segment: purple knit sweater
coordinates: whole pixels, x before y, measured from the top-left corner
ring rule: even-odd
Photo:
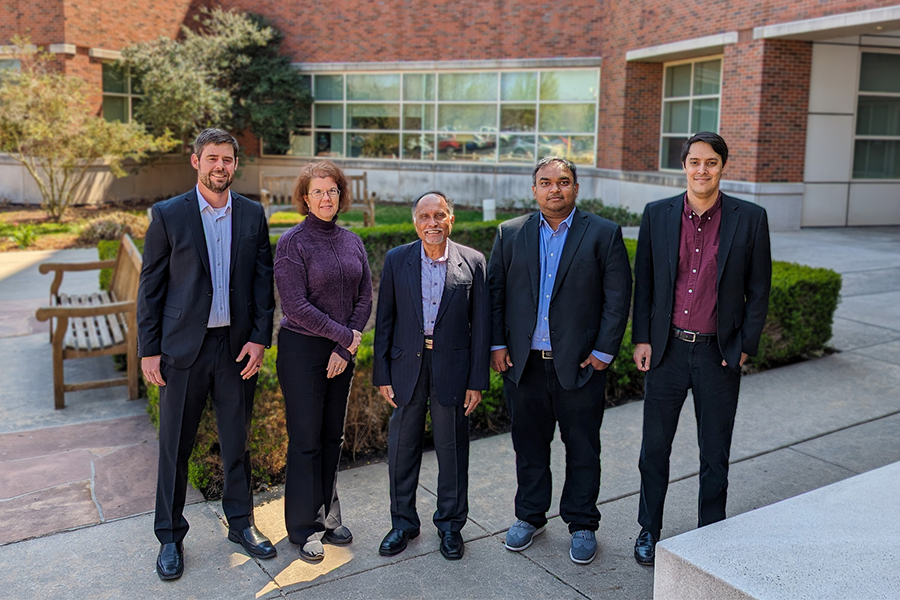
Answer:
[[[350,355],[347,349],[353,341],[352,330],[362,331],[370,315],[372,307],[372,282],[365,249],[359,236],[330,222],[324,222],[310,213],[303,222],[282,235],[277,245],[274,273],[284,315],[280,326],[301,334],[328,338],[336,342],[335,352],[349,361]]]

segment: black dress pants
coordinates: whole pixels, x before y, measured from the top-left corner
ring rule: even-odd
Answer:
[[[253,504],[250,483],[249,435],[256,376],[244,381],[239,374],[249,359],[237,363],[231,353],[228,326],[208,331],[196,360],[189,368],[180,369],[161,363],[161,374],[167,385],[160,388],[159,461],[155,521],[155,533],[161,543],[181,542],[190,528],[183,514],[188,474],[188,460],[191,454],[199,424],[207,399],[211,395],[216,417],[224,474],[224,484],[222,504],[230,529],[240,531],[252,525]]]
[[[606,371],[596,371],[584,386],[575,390],[564,390],[559,383],[553,361],[542,359],[540,351],[531,351],[518,386],[505,378],[504,385],[512,420],[511,436],[516,454],[516,465],[518,486],[515,498],[515,517],[540,528],[547,523],[546,514],[551,505],[552,483],[550,464],[550,447],[558,421],[561,436],[566,448],[566,476],[560,500],[560,517],[568,524],[570,533],[581,530],[596,531],[599,527],[600,513],[596,505],[599,494],[601,466],[600,461],[600,429],[604,415]]]
[[[322,539],[326,530],[333,530],[341,526],[341,511],[336,489],[336,480],[342,446],[347,404],[355,364],[350,362],[342,373],[331,379],[327,378],[327,365],[336,343],[326,338],[304,335],[282,328],[279,333],[277,371],[285,402],[287,429],[289,436],[284,500],[285,522],[289,539],[293,543],[302,545],[314,539]]]
[[[721,364],[723,359],[715,339],[693,343],[671,338],[659,365],[646,373],[642,446],[639,464],[641,475],[641,488],[638,522],[658,540],[663,520],[663,508],[669,480],[669,461],[672,444],[688,389],[692,388],[700,456],[698,528],[725,519],[730,450],[740,384],[740,372]]]
[[[389,423],[389,450],[388,456],[392,527],[408,532],[418,531],[420,522],[416,509],[416,494],[422,457],[426,410],[431,410],[435,449],[438,462],[437,506],[432,520],[439,531],[460,531],[466,522],[468,511],[467,501],[469,446],[468,426],[469,420],[462,405],[446,406],[434,401],[434,383],[432,373],[433,350],[424,350],[421,370],[409,404],[395,408]]]

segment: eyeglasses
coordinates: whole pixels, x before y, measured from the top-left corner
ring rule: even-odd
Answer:
[[[336,199],[340,197],[340,190],[336,188],[332,188],[326,191],[317,189],[311,190],[308,194],[309,197],[316,201],[320,201],[324,198],[326,194],[332,199]]]

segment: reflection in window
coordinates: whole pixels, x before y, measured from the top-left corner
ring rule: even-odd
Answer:
[[[856,125],[856,138],[854,146],[853,177],[857,179],[900,179],[900,54],[862,53]]]
[[[142,91],[137,78],[131,76],[124,70],[113,64],[103,62],[102,69],[102,115],[108,121],[130,122],[134,117],[134,111],[139,104]]]
[[[682,145],[693,134],[703,131],[718,132],[722,60],[718,59],[706,59],[666,66],[664,76],[660,155],[660,169],[681,169],[680,159]]]
[[[599,92],[599,69],[446,72],[315,74],[309,76],[315,99],[311,124],[301,125],[292,138],[291,152],[305,156],[328,156],[349,158],[492,162],[532,164],[540,157],[555,152],[582,164],[595,164],[596,134]]]

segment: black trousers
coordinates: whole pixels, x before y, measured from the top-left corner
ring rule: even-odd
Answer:
[[[460,531],[467,521],[468,501],[467,502],[469,446],[468,426],[469,420],[462,405],[445,406],[431,400],[434,396],[434,384],[432,370],[433,350],[424,350],[421,370],[409,404],[395,408],[389,423],[389,452],[388,456],[392,527],[409,532],[419,530],[420,522],[416,509],[416,494],[422,457],[426,410],[430,410],[433,428],[435,449],[439,467],[436,510],[433,516],[433,522],[439,531]]]
[[[663,508],[669,480],[669,461],[673,440],[688,388],[693,390],[700,458],[698,527],[724,520],[726,506],[730,450],[740,384],[740,372],[721,364],[723,359],[715,340],[692,343],[671,338],[668,342],[664,357],[658,366],[646,372],[642,447],[639,463],[641,486],[638,522],[659,540],[663,519]]]
[[[166,385],[160,388],[159,460],[155,520],[155,533],[161,543],[181,542],[190,527],[183,515],[188,473],[188,460],[192,451],[200,420],[207,398],[211,395],[216,417],[224,474],[224,484],[222,506],[231,530],[243,530],[252,523],[253,504],[250,483],[249,435],[256,377],[244,381],[239,374],[250,359],[237,363],[231,354],[228,326],[208,331],[196,361],[187,369],[177,369],[162,362],[161,373]]]
[[[277,371],[285,402],[287,429],[289,435],[284,501],[285,523],[289,539],[293,543],[302,545],[309,541],[322,538],[326,530],[333,530],[342,525],[340,504],[336,489],[336,480],[342,446],[347,403],[353,376],[354,362],[350,362],[342,373],[331,379],[327,378],[327,365],[335,345],[333,341],[326,338],[304,335],[282,328],[279,333]]]
[[[511,434],[515,451],[518,487],[515,498],[515,517],[540,528],[547,523],[546,514],[551,505],[552,479],[550,465],[550,448],[557,421],[566,450],[566,476],[560,500],[560,517],[568,524],[570,533],[581,530],[597,531],[601,515],[596,505],[600,487],[600,430],[604,412],[606,371],[596,371],[585,385],[575,390],[565,390],[560,386],[553,361],[542,359],[539,351],[531,351],[518,386],[505,378],[505,390],[512,421]]]

